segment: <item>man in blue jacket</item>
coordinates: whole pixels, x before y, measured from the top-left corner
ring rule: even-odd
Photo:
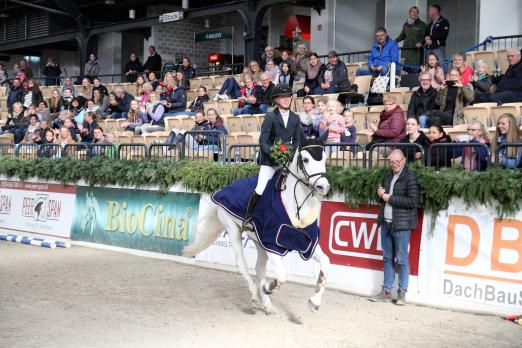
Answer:
[[[130,104],[134,97],[125,91],[123,87],[118,87],[115,89],[116,101],[116,105],[115,112],[112,113],[112,118],[116,119],[121,118],[127,118],[127,115],[130,109]]]
[[[385,28],[383,27],[378,27],[375,33],[376,39],[373,45],[368,61],[368,68],[361,68],[357,69],[356,74],[357,76],[368,75],[372,75],[375,77],[380,75],[383,76],[387,74],[389,70],[391,62],[399,63],[399,49],[397,43],[389,37]]]

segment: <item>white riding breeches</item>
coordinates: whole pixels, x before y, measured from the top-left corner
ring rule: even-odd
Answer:
[[[261,165],[260,168],[257,185],[255,189],[255,191],[258,195],[262,195],[268,183],[268,181],[272,178],[276,171],[277,167],[273,167],[264,165]]]

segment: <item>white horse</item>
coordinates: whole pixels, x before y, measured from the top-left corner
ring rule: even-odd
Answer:
[[[200,216],[194,243],[186,247],[183,252],[183,256],[192,257],[210,246],[226,228],[229,233],[232,247],[235,253],[237,265],[240,273],[247,282],[251,293],[251,302],[255,308],[264,310],[267,314],[275,311],[269,296],[273,290],[280,287],[286,280],[286,275],[281,256],[267,251],[260,244],[254,231],[246,231],[255,244],[257,251],[257,262],[255,267],[257,279],[257,284],[249,274],[243,250],[241,225],[242,221],[231,214],[226,210],[208,199],[208,214]],[[296,151],[292,161],[288,166],[288,177],[281,193],[282,200],[293,226],[301,228],[307,226],[318,219],[320,203],[318,196],[323,197],[328,193],[330,185],[325,176],[326,169],[325,162],[324,144],[327,134],[317,139],[311,139],[301,136],[299,147]],[[328,267],[330,263],[329,259],[317,244],[312,258],[320,263],[320,271],[314,293],[308,300],[309,308],[314,312],[318,310],[324,293]],[[276,279],[269,283],[266,279],[266,269],[268,258],[273,263]]]

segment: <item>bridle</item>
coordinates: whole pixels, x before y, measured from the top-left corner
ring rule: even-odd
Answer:
[[[297,156],[297,164],[298,170],[302,171],[305,177],[306,182],[302,179],[295,173],[291,171],[287,162],[284,166],[284,170],[291,175],[297,180],[294,186],[294,199],[296,204],[297,210],[297,218],[300,219],[300,211],[301,209],[309,198],[317,193],[315,186],[318,180],[322,178],[326,178],[326,172],[321,172],[310,174],[307,171],[304,165],[303,159],[300,152],[308,148],[318,147],[324,150],[324,145],[307,145],[298,149]],[[310,190],[310,191],[303,201],[301,205],[298,203],[296,194],[297,184],[301,183]],[[310,180],[315,177],[317,178],[310,185]],[[283,190],[287,187],[285,186]]]

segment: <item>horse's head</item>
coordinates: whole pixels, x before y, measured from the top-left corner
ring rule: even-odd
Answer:
[[[307,138],[302,132],[300,138],[300,145],[296,152],[294,159],[294,163],[297,167],[297,174],[301,180],[311,188],[320,196],[325,196],[331,187],[326,177],[326,155],[324,151],[324,145],[329,133],[327,132],[318,138]]]

